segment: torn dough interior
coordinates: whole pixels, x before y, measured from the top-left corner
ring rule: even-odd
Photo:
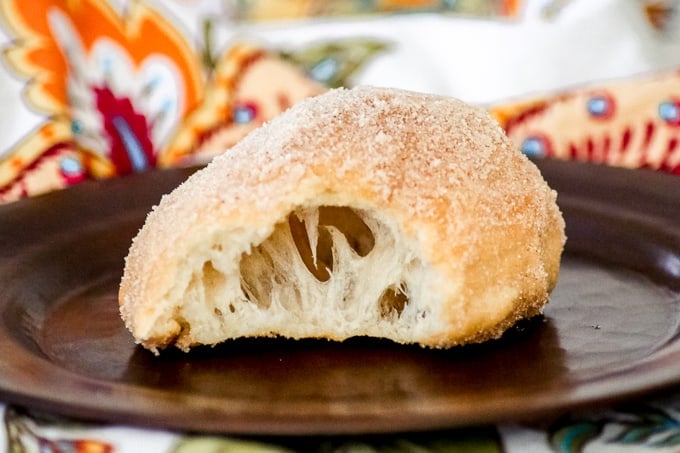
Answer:
[[[184,301],[173,314],[171,322],[177,322],[175,344],[183,350],[190,347],[186,339],[191,337],[193,343],[215,344],[229,338],[245,336],[323,337],[341,340],[358,335],[396,338],[408,334],[418,339],[419,327],[426,320],[430,331],[440,318],[431,314],[433,304],[420,308],[412,300],[426,300],[426,270],[422,262],[397,224],[373,210],[339,206],[323,205],[296,209],[276,225],[264,241],[244,252],[235,260],[223,251],[233,248],[234,237],[224,233],[216,233],[209,249],[192,255],[196,262],[184,269],[194,269],[190,276],[181,278],[173,291],[183,291],[183,295],[169,295],[170,300]]]

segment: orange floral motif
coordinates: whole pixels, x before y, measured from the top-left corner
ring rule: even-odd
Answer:
[[[9,150],[0,150],[0,203],[68,186],[88,178],[102,178],[147,170],[151,168],[200,163],[225,150],[258,125],[274,117],[300,99],[320,93],[325,88],[278,54],[251,45],[237,44],[210,58],[214,65],[203,66],[205,54],[211,47],[207,41],[204,49],[193,49],[187,38],[171,22],[169,12],[156,10],[141,0],[130,0],[124,10],[117,10],[106,0],[7,0],[0,2],[0,18],[13,40],[4,50],[4,60],[25,81],[24,98],[30,109],[43,117],[43,121]]]
[[[192,52],[185,40],[163,16],[140,1],[132,2],[125,15],[121,16],[106,2],[94,0],[35,0],[30,2],[11,0],[2,3],[1,12],[5,23],[19,39],[5,53],[6,60],[22,74],[28,77],[39,76],[32,79],[27,88],[27,97],[36,108],[51,114],[68,112],[67,80],[64,76],[70,69],[67,52],[55,34],[54,17],[60,15],[67,18],[77,31],[85,51],[90,53],[103,36],[124,48],[136,66],[140,66],[149,56],[161,54],[175,62],[186,88],[186,108],[191,108],[201,95],[201,74]]]
[[[247,0],[234,3],[235,14],[238,19],[250,21],[262,21],[295,19],[309,17],[336,16],[350,16],[372,14],[422,12],[440,12],[469,15],[484,17],[517,17],[521,9],[522,0],[472,0],[460,1],[422,0],[370,0],[365,1],[329,0]]]
[[[4,51],[4,59],[26,82],[24,96],[31,109],[45,117],[44,123],[0,159],[0,201],[61,187],[87,177],[105,177],[143,170],[154,165],[178,123],[202,99],[204,82],[198,56],[181,33],[160,13],[141,1],[131,1],[125,11],[119,12],[104,0],[40,0],[32,1],[8,0],[0,3],[0,18],[15,39]],[[53,166],[40,165],[39,160],[48,158],[59,162],[60,171],[55,173]],[[42,180],[41,187],[34,187],[28,180]],[[24,167],[18,173],[17,162]],[[26,175],[29,170],[40,175]]]

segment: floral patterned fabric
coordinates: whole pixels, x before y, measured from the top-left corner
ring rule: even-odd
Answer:
[[[348,453],[441,452],[509,453],[540,452],[676,452],[680,450],[680,397],[668,399],[628,403],[606,411],[565,415],[544,426],[502,425],[410,434],[359,436],[266,438],[187,434],[130,427],[87,424],[11,406],[0,408],[0,415],[3,411],[5,433],[0,432],[0,442],[6,434],[7,452],[34,451],[56,453],[69,452],[84,453],[135,452],[139,451],[173,453],[230,452],[344,452]]]
[[[680,25],[677,1],[492,0],[470,1],[386,0],[375,1],[261,0],[1,0],[0,5],[0,106],[0,203],[8,203],[93,179],[118,177],[159,168],[199,164],[228,149],[251,130],[297,102],[333,87],[363,84],[386,85],[451,95],[486,107],[523,151],[532,156],[590,161],[633,168],[645,167],[680,175]],[[665,397],[636,401],[590,413],[567,413],[543,426],[504,425],[411,435],[358,437],[266,439],[212,436],[79,422],[0,402],[0,451],[83,452],[315,451],[378,452],[425,451],[680,451],[680,397],[671,393]]]

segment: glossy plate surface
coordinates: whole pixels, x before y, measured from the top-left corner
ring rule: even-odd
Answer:
[[[541,161],[537,162],[550,185],[558,191],[569,238],[558,285],[543,316],[521,324],[496,342],[438,351],[368,339],[354,339],[344,343],[266,339],[235,341],[185,354],[172,351],[157,357],[135,345],[118,316],[116,290],[129,244],[151,206],[189,174],[189,170],[158,171],[112,181],[81,184],[75,188],[0,207],[0,400],[83,418],[209,432],[269,434],[363,433],[435,429],[547,415],[572,408],[612,402],[680,384],[680,178],[647,171],[630,171],[571,162]]]

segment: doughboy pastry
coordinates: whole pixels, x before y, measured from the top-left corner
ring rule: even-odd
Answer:
[[[539,314],[556,282],[565,235],[563,219],[555,202],[556,196],[530,161],[510,143],[498,125],[485,112],[454,99],[385,88],[363,87],[339,89],[301,102],[251,134],[163,198],[132,243],[119,293],[121,316],[138,343],[155,352],[172,344],[185,351],[198,344],[214,344],[238,337],[273,336],[342,340],[355,336],[372,336],[437,348],[497,338],[517,320]]]

